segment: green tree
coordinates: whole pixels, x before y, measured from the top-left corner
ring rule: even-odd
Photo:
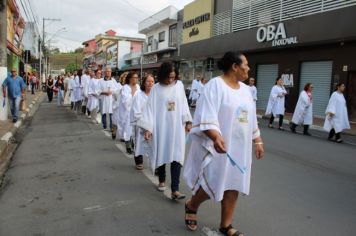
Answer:
[[[77,65],[74,63],[69,63],[71,64],[67,64],[65,68],[66,73],[67,72],[71,72],[71,73],[79,69],[79,65]]]

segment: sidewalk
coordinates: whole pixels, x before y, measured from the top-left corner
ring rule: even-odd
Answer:
[[[310,128],[315,130],[327,132],[323,129],[324,122],[324,119],[320,118],[314,118],[313,120],[313,124]],[[356,136],[356,123],[350,123],[350,125],[351,129],[347,130],[344,130],[343,133],[346,134],[354,136]],[[286,124],[290,124],[289,123],[292,119],[293,114],[291,113],[285,113],[284,119],[284,123]],[[264,112],[265,111],[259,110],[257,112],[258,117],[267,119]]]

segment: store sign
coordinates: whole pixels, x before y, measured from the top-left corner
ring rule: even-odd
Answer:
[[[281,76],[283,83],[284,86],[289,87],[294,87],[294,83],[293,74],[282,74]]]
[[[107,49],[106,56],[107,62],[106,60],[106,65],[112,68],[113,68],[117,67],[118,57],[118,46],[116,43],[115,45]]]
[[[192,37],[199,34],[199,29],[195,27],[193,28],[192,29],[190,33],[189,31],[189,37]]]
[[[189,20],[183,23],[183,29],[189,28],[199,24],[210,20],[210,13],[206,13],[204,14],[203,14],[199,16],[194,19]]]
[[[157,63],[158,59],[157,54],[151,54],[153,55],[148,55],[143,57],[142,64],[148,64]]]
[[[289,45],[292,44],[296,44],[298,43],[297,38],[296,36],[292,37],[287,37],[286,31],[284,25],[284,23],[279,23],[277,27],[275,25],[271,25],[265,26],[258,28],[256,38],[259,43],[268,42],[272,42],[272,47],[279,46]]]

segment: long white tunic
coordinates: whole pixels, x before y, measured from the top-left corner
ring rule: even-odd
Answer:
[[[253,85],[251,86],[249,86],[253,99],[256,103],[257,100],[257,88]]]
[[[300,125],[302,124],[307,125],[312,125],[313,121],[313,107],[312,98],[311,94],[310,97],[306,91],[302,91],[300,94],[294,113],[292,118],[292,122],[295,124]]]
[[[72,81],[71,77],[66,77],[64,80],[65,87],[67,88],[66,96],[65,96],[64,100],[64,104],[66,105],[70,104],[71,100],[71,81]]]
[[[153,135],[150,145],[152,149],[152,154],[150,158],[150,165],[153,171],[161,165],[175,161],[183,165],[185,150],[185,123],[192,121],[192,119],[185,94],[183,83],[180,81],[176,81],[176,83],[172,85],[166,86],[159,84],[155,84],[150,93],[147,103],[147,105],[142,115],[142,117],[137,123],[138,126],[152,133]]]
[[[200,81],[194,79],[192,82],[191,90],[190,93],[189,98],[193,100],[194,101],[196,101],[198,99],[199,95],[198,91],[200,86]]]
[[[117,83],[117,89],[113,94],[113,111],[112,120],[113,124],[117,126],[119,131],[119,123],[120,118],[119,109],[120,99],[122,87],[121,83]],[[118,136],[117,134],[117,138],[119,138]]]
[[[84,74],[82,77],[82,81],[83,87],[82,91],[83,95],[83,105],[87,105],[88,99],[88,94],[89,84],[91,79],[89,75]]]
[[[254,102],[249,87],[241,82],[238,90],[233,89],[226,84],[221,77],[216,77],[208,82],[201,97],[198,102],[194,117],[193,128],[191,132],[191,141],[185,166],[183,176],[194,195],[199,188],[201,186],[210,197],[216,201],[221,201],[226,190],[235,190],[248,195],[250,191],[250,181],[252,158],[252,140],[260,136],[260,132],[258,128]],[[220,154],[215,151],[213,141],[202,132],[208,130],[215,130],[221,134],[224,140],[227,154]],[[237,165],[233,165],[228,156],[229,155]]]
[[[119,123],[120,123],[118,127],[119,133],[120,138],[124,139],[125,141],[129,141],[132,135],[132,127],[130,123],[130,112],[133,99],[134,96],[139,92],[140,88],[138,84],[136,86],[136,91],[134,95],[132,95],[132,91],[131,86],[127,84],[122,87],[120,99],[119,110]]]
[[[83,99],[83,94],[82,92],[83,88],[82,77],[80,80],[79,76],[77,76],[73,79],[71,88],[73,92],[73,101],[75,102],[82,101]]]
[[[95,109],[99,109],[99,100],[101,91],[100,86],[100,79],[98,79],[92,78],[89,83],[88,90],[88,100],[87,109],[88,107],[89,111],[93,111]]]
[[[111,78],[107,80],[103,79],[100,79],[99,85],[100,83],[100,88],[101,92],[107,92],[112,91],[110,92],[115,93],[116,89],[118,89],[118,84],[115,80]],[[113,95],[102,95],[104,94],[101,95],[102,110],[101,109],[102,114],[108,114],[106,113],[112,114],[113,112]]]
[[[147,145],[147,141],[144,138],[144,130],[137,126],[137,123],[140,119],[145,108],[147,104],[148,97],[145,92],[141,91],[139,91],[133,99],[132,104],[130,115],[130,122],[133,128],[133,136],[135,151],[135,156],[144,155],[148,155],[145,151],[145,145]]]
[[[266,111],[266,115],[274,114],[273,115],[273,116],[284,115],[285,109],[285,96],[282,95],[287,93],[284,87],[276,85],[272,87],[268,103]]]
[[[324,124],[324,129],[328,131],[329,131],[333,128],[334,128],[336,133],[338,133],[344,130],[345,129],[350,129],[350,123],[349,125],[348,115],[345,98],[343,94],[336,91],[332,95],[330,99],[325,113],[327,114],[326,118]],[[328,114],[331,113],[335,115],[331,117]]]

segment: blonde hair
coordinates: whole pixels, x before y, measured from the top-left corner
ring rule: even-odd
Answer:
[[[120,75],[119,80],[120,83],[123,84],[125,83],[125,80],[127,76],[129,73],[130,72],[124,72],[124,73]]]

